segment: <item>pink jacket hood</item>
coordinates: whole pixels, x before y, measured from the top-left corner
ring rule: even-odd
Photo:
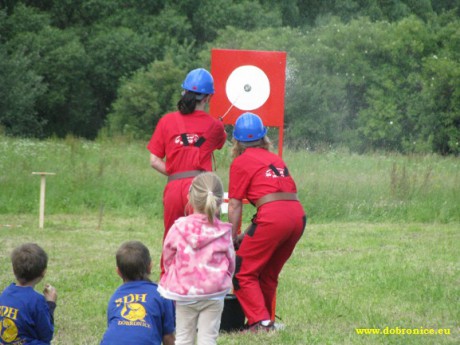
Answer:
[[[213,224],[209,224],[205,215],[199,214],[193,214],[186,217],[179,218],[171,228],[166,236],[163,248],[163,260],[165,268],[165,273],[161,278],[158,291],[166,298],[182,301],[198,300],[222,297],[232,288],[232,278],[235,267],[235,255],[231,235],[231,224],[217,220]]]

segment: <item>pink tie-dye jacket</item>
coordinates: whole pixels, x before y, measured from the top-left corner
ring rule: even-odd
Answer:
[[[228,293],[232,286],[232,278],[235,268],[235,254],[231,234],[231,224],[217,220],[212,225],[208,223],[206,215],[201,214],[194,214],[179,218],[169,230],[163,245],[163,259],[165,271],[160,281],[158,291],[166,298],[179,301],[192,301],[223,297]]]

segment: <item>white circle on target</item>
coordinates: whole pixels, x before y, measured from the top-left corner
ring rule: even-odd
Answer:
[[[261,106],[266,102],[270,94],[270,83],[266,74],[258,67],[251,65],[245,65],[237,68],[231,73],[226,82],[226,94],[232,105],[240,109],[248,111],[259,108]]]

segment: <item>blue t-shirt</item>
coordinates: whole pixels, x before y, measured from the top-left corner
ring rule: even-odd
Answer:
[[[134,281],[125,283],[118,288],[110,299],[107,310],[108,326],[100,345],[136,344],[139,345],[161,345],[164,335],[175,333],[175,310],[173,302],[160,296],[157,290],[157,284],[146,281]]]
[[[0,297],[0,344],[6,344],[10,345],[19,344],[49,345],[53,336],[54,328],[52,315],[44,296],[37,292],[31,287],[20,287],[13,283],[3,291]]]

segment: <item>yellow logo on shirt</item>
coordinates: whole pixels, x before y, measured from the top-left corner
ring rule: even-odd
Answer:
[[[139,320],[144,321],[144,319],[146,315],[146,311],[143,305],[139,303],[128,303],[123,306],[121,313],[121,316],[126,319],[132,321],[137,321]]]
[[[147,314],[146,310],[142,303],[145,303],[146,301],[147,294],[129,294],[115,301],[117,307],[123,306],[120,313],[122,317],[129,321],[119,321],[118,324],[120,325],[135,326],[141,326],[150,328],[149,324],[145,322],[145,318]]]
[[[1,339],[7,343],[9,343],[13,341],[17,338],[18,332],[17,326],[16,326],[14,321],[13,320],[8,318],[4,318],[0,324],[0,335]]]

